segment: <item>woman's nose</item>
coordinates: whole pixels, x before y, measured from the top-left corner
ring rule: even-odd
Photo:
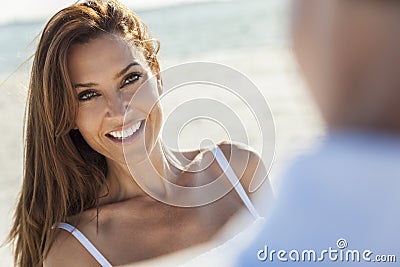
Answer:
[[[114,117],[123,118],[127,110],[129,105],[128,101],[127,101],[123,98],[122,94],[118,94],[114,96],[108,101],[108,108],[107,112],[109,117]]]

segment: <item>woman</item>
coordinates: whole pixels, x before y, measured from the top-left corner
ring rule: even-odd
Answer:
[[[15,244],[15,262],[21,266],[107,266],[131,263],[177,251],[209,240],[244,203],[234,189],[215,202],[199,207],[185,208],[168,205],[153,198],[147,192],[170,199],[179,199],[183,197],[170,188],[165,179],[183,186],[201,185],[225,176],[218,163],[212,157],[222,151],[218,158],[226,156],[246,189],[255,175],[265,176],[265,171],[258,156],[247,149],[226,143],[219,144],[217,150],[189,151],[181,153],[191,163],[184,166],[173,165],[167,157],[174,157],[173,153],[164,147],[158,137],[162,121],[160,105],[153,106],[162,92],[162,85],[157,57],[158,48],[144,23],[128,9],[116,1],[99,1],[85,2],[63,9],[50,19],[43,32],[33,61],[26,116],[26,141],[23,185],[10,238]],[[231,185],[224,182],[217,186],[230,189]],[[137,179],[144,181],[139,187]]]

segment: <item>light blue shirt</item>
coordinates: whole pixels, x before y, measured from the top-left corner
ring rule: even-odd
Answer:
[[[398,266],[400,262],[400,136],[374,133],[356,132],[336,132],[328,135],[314,151],[297,159],[282,178],[281,189],[277,195],[276,204],[263,229],[254,242],[237,259],[238,266],[316,266],[336,265],[385,266]],[[398,263],[378,263],[377,260],[395,261]]]

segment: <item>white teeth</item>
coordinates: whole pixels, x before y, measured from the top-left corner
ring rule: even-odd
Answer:
[[[118,131],[110,132],[109,135],[113,136],[115,138],[120,138],[118,139],[125,138],[129,137],[134,133],[140,128],[141,124],[142,121],[138,122],[138,123],[123,131]]]

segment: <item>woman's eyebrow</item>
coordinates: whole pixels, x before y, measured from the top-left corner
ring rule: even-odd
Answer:
[[[123,69],[115,75],[114,79],[117,79],[123,75],[133,66],[140,65],[138,62],[133,62],[129,64]],[[74,85],[74,88],[83,87],[91,87],[99,85],[96,83],[90,82],[88,83],[79,83]]]
[[[114,79],[118,79],[119,78],[127,72],[131,67],[136,65],[140,65],[140,64],[136,62],[133,62],[129,64],[123,69],[115,75]]]
[[[74,88],[83,87],[90,87],[97,86],[98,84],[91,82],[89,83],[79,83],[74,85]]]

